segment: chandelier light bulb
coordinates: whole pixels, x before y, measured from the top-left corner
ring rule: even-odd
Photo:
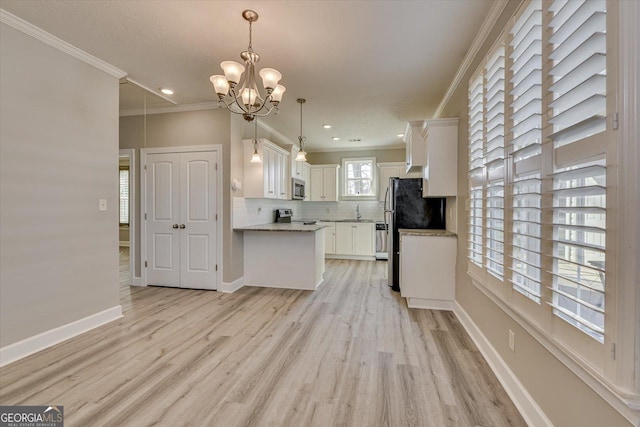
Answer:
[[[271,94],[272,99],[271,100],[272,103],[276,105],[282,100],[283,95],[286,90],[286,88],[285,87],[281,85],[277,85]]]
[[[244,66],[234,61],[225,61],[221,63],[221,68],[223,69],[226,79],[232,87],[239,83],[242,74],[245,70]]]
[[[240,94],[242,98],[242,103],[246,106],[251,106],[255,104],[258,95],[256,90],[254,89],[245,88],[243,89],[242,89]]]
[[[214,85],[214,89],[216,93],[219,97],[223,97],[227,95],[230,87],[228,82],[225,76],[219,75],[214,75],[210,77],[210,82]]]
[[[258,152],[257,153],[257,149],[254,149],[254,152],[250,160],[251,163],[262,163],[262,160]]]
[[[296,156],[295,161],[302,162],[306,162],[307,160],[306,155],[307,153],[303,150],[302,150],[298,152]]]
[[[267,92],[267,93],[271,93],[277,86],[282,77],[281,73],[274,69],[270,68],[263,68],[259,73],[260,77],[262,78],[263,86]]]

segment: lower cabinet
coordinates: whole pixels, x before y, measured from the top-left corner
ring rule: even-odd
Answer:
[[[401,296],[407,298],[408,306],[412,308],[420,308],[446,310],[452,310],[455,298],[455,278],[456,246],[457,238],[450,236],[436,236],[404,235],[400,234],[400,288]]]
[[[335,255],[372,257],[375,256],[375,224],[371,223],[359,223],[339,222],[335,224]]]
[[[321,222],[320,224],[328,226],[324,228],[325,240],[325,255],[329,254],[330,255],[335,254],[336,246],[335,247],[336,237],[336,228],[335,223],[331,222]]]

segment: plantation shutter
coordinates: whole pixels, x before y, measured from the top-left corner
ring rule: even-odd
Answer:
[[[512,87],[510,102],[509,132],[510,136],[509,147],[512,163],[511,203],[512,213],[512,252],[510,280],[513,288],[535,302],[540,303],[541,291],[540,287],[541,279],[541,187],[542,89],[542,13],[540,0],[533,0],[525,9],[516,21],[510,32],[511,83]]]
[[[486,186],[486,219],[487,241],[486,268],[493,275],[502,280],[504,276],[504,200],[505,188],[504,184],[505,172],[505,136],[505,130],[504,126],[505,114],[505,50],[504,45],[500,45],[490,55],[484,69],[485,77],[485,103],[486,107],[485,128],[486,142],[485,146]]]
[[[553,63],[550,73],[553,79],[551,90],[553,97],[550,122],[553,126],[554,167],[553,180],[553,299],[551,303],[554,314],[601,342],[604,342],[605,294],[606,183],[605,154],[606,102],[606,0],[570,1],[553,1],[548,9],[552,15],[550,23],[552,51],[549,56]]]
[[[119,221],[120,225],[129,225],[129,168],[120,166],[119,169]]]
[[[483,195],[484,173],[483,131],[484,113],[483,90],[483,82],[482,74],[471,81],[469,92],[469,185],[470,190],[469,197],[470,202],[468,255],[471,262],[481,267],[483,263]]]

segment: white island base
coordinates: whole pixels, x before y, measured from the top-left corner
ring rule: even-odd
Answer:
[[[314,290],[322,284],[325,269],[324,252],[324,226],[313,230],[296,231],[292,230],[283,231],[275,230],[258,230],[248,227],[241,229],[244,233],[244,286],[254,286],[291,289]]]

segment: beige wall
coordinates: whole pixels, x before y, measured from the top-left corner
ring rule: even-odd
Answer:
[[[219,144],[223,146],[222,160],[223,216],[223,282],[230,282],[242,276],[243,271],[242,256],[242,237],[232,231],[231,172],[242,177],[242,171],[238,172],[242,165],[238,157],[242,151],[241,138],[241,124],[237,121],[242,119],[231,117],[228,111],[220,109],[157,114],[150,114],[145,117],[139,116],[120,117],[120,149],[134,149],[181,146]],[[140,208],[140,189],[136,188],[136,209],[140,217],[144,214]],[[140,254],[138,249],[136,253],[135,272],[140,277]],[[138,227],[137,237],[139,242],[142,227]],[[232,165],[232,155],[234,160]]]
[[[109,75],[4,24],[0,24],[0,122],[0,260],[0,346],[6,346],[119,305],[118,266],[118,185],[116,172],[118,164],[118,79]],[[98,199],[107,199],[107,212],[98,211]]]
[[[467,214],[465,207],[468,196],[468,150],[467,95],[469,78],[506,24],[507,20],[517,8],[519,1],[513,1],[508,4],[503,15],[451,99],[440,117],[459,117],[458,166],[458,216],[459,220],[456,277],[456,299],[477,325],[555,426],[606,426],[610,427],[628,425],[625,419],[590,388],[544,348],[509,316],[474,286],[466,272],[467,266]],[[512,353],[508,348],[508,332],[509,328],[517,334],[517,353]]]
[[[343,158],[374,157],[376,158],[376,162],[405,162],[406,158],[404,147],[397,149],[370,150],[350,151],[318,152],[312,152],[308,153],[307,157],[309,164],[341,164]]]

